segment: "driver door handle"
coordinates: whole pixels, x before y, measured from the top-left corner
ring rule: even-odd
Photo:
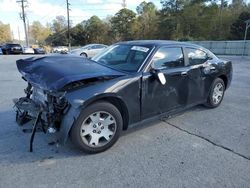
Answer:
[[[189,74],[185,71],[183,72],[181,72],[181,76],[187,76]]]

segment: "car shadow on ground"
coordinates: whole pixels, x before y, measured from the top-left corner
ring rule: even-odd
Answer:
[[[164,120],[171,119],[182,115],[186,113],[191,113],[197,111],[207,111],[212,109],[210,108],[208,108],[203,105],[199,105],[195,106],[172,115],[167,117],[167,116],[162,118],[158,118],[153,120],[146,121],[144,124],[144,122],[128,128],[128,130],[124,131],[122,135],[124,136],[131,133],[142,130],[155,125],[158,123],[162,122]]]
[[[15,121],[15,113],[11,110],[3,112],[0,112],[0,123],[2,127],[0,131],[0,165],[4,165],[6,166],[14,163],[18,164],[29,163],[42,163],[45,161],[59,159],[63,158],[82,157],[90,157],[93,155],[86,154],[74,146],[69,139],[65,145],[61,145],[57,143],[57,138],[53,135],[44,134],[43,132],[38,132],[35,137],[34,144],[33,146],[34,150],[31,154],[29,151],[29,141],[31,134],[31,132],[25,133],[21,130],[31,128],[31,126],[26,125],[22,127],[18,127],[17,123]],[[127,130],[122,133],[122,137],[125,137],[130,134],[134,133],[138,131],[143,131],[143,130],[156,125],[162,121],[159,119],[154,120],[139,124],[131,127]],[[187,112],[210,110],[203,106],[199,105],[177,114],[171,117],[177,117]],[[117,146],[109,151],[105,152],[116,152]]]

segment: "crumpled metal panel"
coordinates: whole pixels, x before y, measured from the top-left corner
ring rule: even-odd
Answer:
[[[70,56],[66,55],[60,55],[58,56],[46,56],[38,58],[21,59],[16,62],[18,70],[23,76],[26,80],[34,86],[40,88],[44,90],[51,90],[53,91],[62,89],[66,85],[72,82],[78,81],[91,78],[110,76],[121,76],[125,74],[109,68],[99,64],[93,61],[86,58]]]

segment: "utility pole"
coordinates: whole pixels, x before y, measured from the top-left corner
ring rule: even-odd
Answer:
[[[122,0],[122,7],[124,8],[128,7],[127,6],[126,0]]]
[[[29,43],[27,31],[26,20],[26,16],[24,8],[25,8],[24,5],[24,3],[27,3],[27,0],[20,0],[15,2],[20,3],[21,3],[22,12],[21,17],[22,21],[23,20],[24,25],[25,37],[26,45],[28,48],[29,44]]]
[[[27,19],[27,37],[28,43],[29,45],[29,41],[30,37],[29,38],[30,34],[30,27],[28,17]]]
[[[12,29],[11,32],[12,40],[14,43],[14,33]]]
[[[69,8],[70,2],[69,4],[68,0],[66,0],[67,6],[67,15],[68,29],[68,44],[69,50],[71,50],[71,46],[70,33],[70,26],[69,13],[70,9]]]
[[[21,42],[20,39],[20,34],[19,25],[17,29],[18,29],[18,36],[19,44]]]
[[[225,2],[225,0],[221,0],[221,3],[219,11],[219,23],[218,36],[221,37],[222,27],[222,15]]]
[[[246,45],[247,33],[250,26],[250,19],[245,21],[246,25],[244,37],[244,46],[242,54],[242,56],[244,56],[246,47]]]
[[[221,0],[221,4],[220,9],[222,10],[224,8],[225,0]]]

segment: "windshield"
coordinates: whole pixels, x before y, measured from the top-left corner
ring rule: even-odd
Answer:
[[[119,45],[115,45],[111,46],[103,51],[103,52],[92,58],[95,61],[99,63],[115,69],[118,70],[130,72],[137,72],[140,67],[150,52],[152,48],[152,46],[132,45],[121,44]]]
[[[93,46],[94,45],[86,45],[80,48],[81,49],[87,49]]]
[[[21,47],[20,44],[6,44],[10,47]]]

